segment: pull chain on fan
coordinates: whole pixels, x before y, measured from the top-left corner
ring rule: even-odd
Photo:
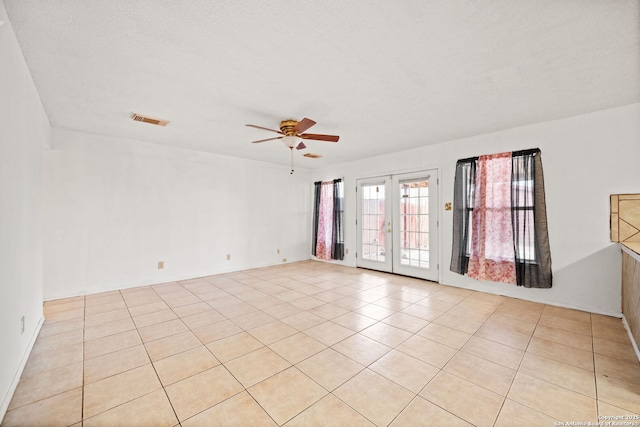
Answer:
[[[294,168],[293,164],[294,160],[293,152],[293,148],[290,148],[291,158],[290,165],[291,163],[291,170],[290,174],[293,174],[294,172]]]

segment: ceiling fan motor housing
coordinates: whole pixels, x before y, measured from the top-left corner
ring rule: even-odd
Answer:
[[[296,136],[297,132],[295,129],[298,124],[298,121],[294,120],[283,120],[280,125],[280,129],[282,133],[286,136]]]

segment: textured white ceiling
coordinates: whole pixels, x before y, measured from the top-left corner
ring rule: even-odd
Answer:
[[[308,132],[341,135],[339,144],[309,141],[308,151],[326,156],[318,161],[299,157],[298,166],[311,168],[584,113],[640,101],[640,0],[405,0],[401,1],[343,0],[303,1],[281,0],[199,0],[183,1],[137,0],[3,0],[48,115],[53,126],[286,164],[290,154],[279,140],[256,145],[249,142],[277,135],[243,126],[246,122],[276,129],[281,119],[310,117],[319,123]],[[131,111],[172,121],[166,128],[135,122],[128,118]]]

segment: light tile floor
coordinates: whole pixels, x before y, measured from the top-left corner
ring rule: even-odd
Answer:
[[[620,319],[461,289],[393,275],[310,261],[47,302],[44,308],[46,319],[1,426],[187,426],[438,426],[553,426],[555,422],[607,422],[602,416],[627,416],[640,425],[640,366]]]

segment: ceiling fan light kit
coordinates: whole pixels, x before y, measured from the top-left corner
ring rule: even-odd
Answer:
[[[302,133],[316,124],[316,122],[307,118],[298,121],[291,119],[283,120],[280,124],[280,131],[260,126],[248,124],[246,126],[268,131],[277,133],[283,136],[253,141],[251,143],[260,143],[273,140],[281,139],[285,146],[291,150],[291,175],[294,171],[293,166],[293,148],[300,150],[307,148],[302,140],[315,140],[327,142],[338,142],[339,136],[334,135],[314,134]],[[311,158],[318,158],[322,156],[309,153],[303,156]]]
[[[300,137],[296,136],[284,136],[283,138],[282,136],[282,141],[286,147],[291,148],[297,147],[298,145],[302,140]]]

